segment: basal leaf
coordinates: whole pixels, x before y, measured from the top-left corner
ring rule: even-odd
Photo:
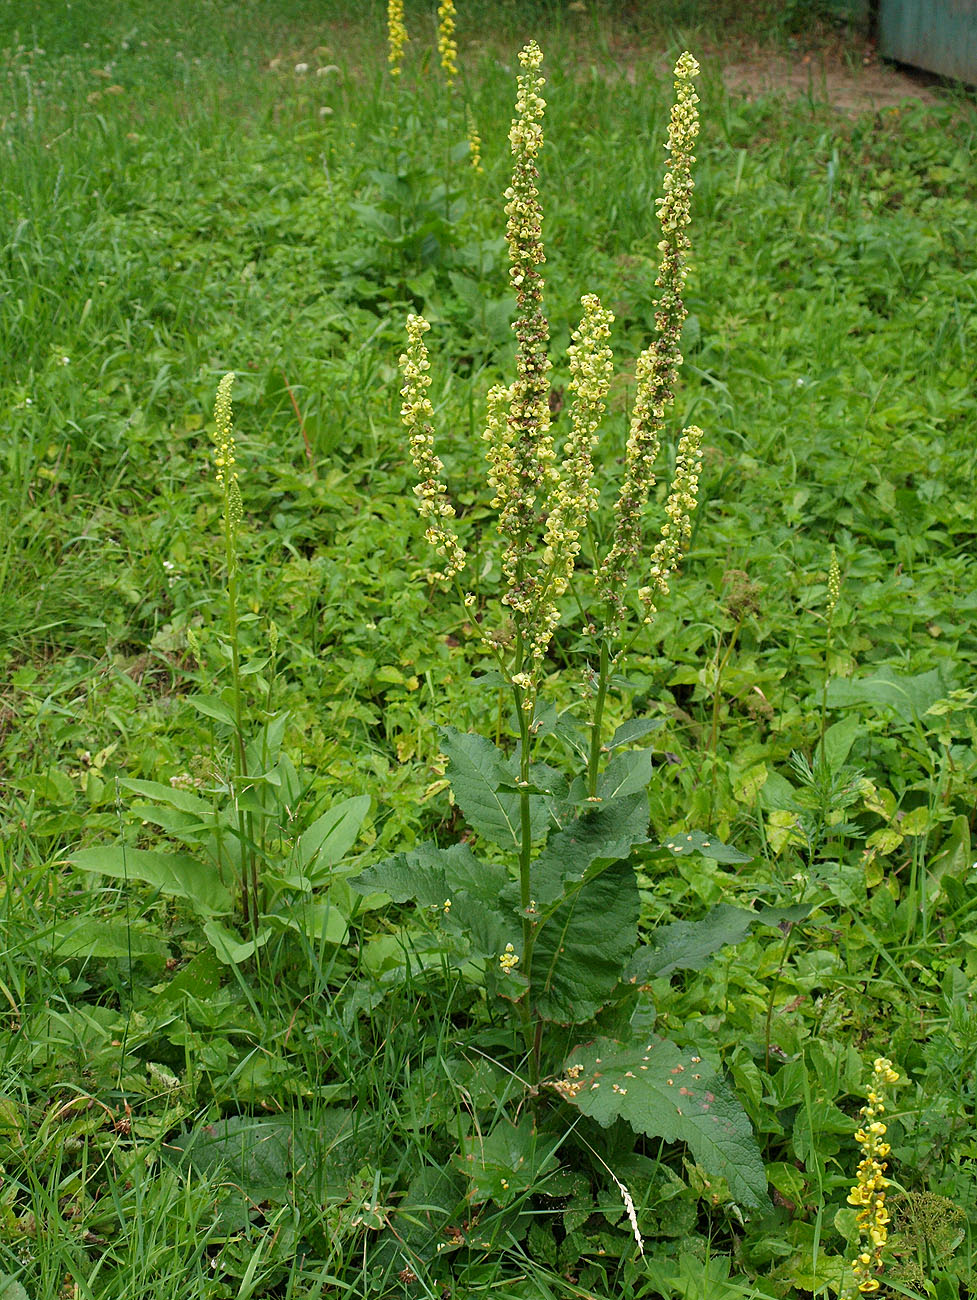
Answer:
[[[579,1023],[592,1018],[610,997],[617,986],[636,943],[639,906],[638,886],[632,866],[626,861],[616,861],[600,875],[582,885],[541,925],[534,951],[532,971],[533,1003],[541,1018],[564,1023]]]
[[[642,1039],[626,1045],[607,1038],[576,1048],[566,1059],[563,1078],[555,1087],[568,1102],[606,1127],[622,1117],[638,1132],[667,1141],[686,1143],[697,1163],[711,1173],[725,1178],[735,1199],[745,1206],[760,1207],[768,1204],[764,1166],[750,1124],[741,1105],[721,1076],[695,1053],[664,1039]]]
[[[162,960],[168,953],[162,937],[148,934],[119,922],[101,921],[85,917],[75,917],[58,923],[51,936],[52,947],[60,959],[84,958],[117,959],[156,957]]]

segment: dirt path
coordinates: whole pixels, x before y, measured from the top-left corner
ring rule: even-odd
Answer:
[[[937,102],[937,97],[932,88],[938,79],[927,73],[898,68],[877,62],[871,52],[865,55],[866,62],[859,66],[830,54],[805,54],[793,59],[779,55],[758,52],[757,56],[723,63],[723,80],[730,91],[752,99],[763,94],[775,93],[794,98],[803,97],[848,112],[876,111],[894,106],[908,99],[929,103]]]

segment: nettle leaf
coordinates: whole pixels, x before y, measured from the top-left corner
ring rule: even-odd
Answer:
[[[566,891],[567,882],[581,882],[592,864],[628,858],[634,845],[646,842],[648,819],[647,798],[642,794],[634,794],[611,802],[591,805],[563,830],[551,835],[531,869],[531,896],[543,907],[558,900]]]
[[[670,1040],[643,1039],[625,1044],[609,1039],[600,1039],[574,1050],[566,1059],[564,1076],[556,1089],[569,1103],[607,1128],[619,1117],[627,1121],[635,1131],[670,1142],[685,1142],[696,1161],[708,1172],[726,1179],[733,1197],[744,1206],[761,1207],[768,1206],[766,1174],[747,1114],[719,1073],[690,1049],[682,1049]]]
[[[519,848],[521,843],[520,796],[511,789],[518,775],[515,761],[506,757],[490,740],[477,734],[463,733],[452,727],[440,728],[441,747],[451,763],[450,778],[455,799],[472,828],[487,839],[504,848]],[[530,795],[532,837],[540,839],[551,820],[548,799],[539,795]]]
[[[540,927],[534,950],[532,972],[535,1011],[544,1019],[564,1023],[581,1023],[592,1018],[607,1001],[620,982],[626,963],[637,942],[639,895],[634,871],[628,861],[618,861],[573,892]]]

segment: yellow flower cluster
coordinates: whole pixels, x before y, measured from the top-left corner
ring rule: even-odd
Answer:
[[[641,589],[640,594],[644,605],[647,622],[655,611],[654,593],[665,596],[669,593],[669,579],[676,570],[691,537],[691,515],[697,506],[698,485],[702,467],[701,452],[702,430],[696,426],[690,426],[682,432],[677,452],[675,471],[665,509],[666,518],[660,530],[660,538],[652,551],[649,586]]]
[[[409,38],[405,23],[404,0],[388,0],[388,60],[392,77],[400,76],[401,72],[405,46]]]
[[[880,1285],[877,1275],[882,1266],[882,1252],[887,1240],[889,1217],[885,1204],[885,1191],[889,1184],[884,1175],[887,1167],[885,1158],[890,1152],[890,1146],[883,1140],[887,1130],[880,1117],[886,1110],[886,1087],[898,1081],[899,1076],[887,1058],[877,1058],[873,1064],[873,1074],[867,1095],[867,1105],[860,1109],[861,1125],[854,1135],[864,1154],[857,1171],[857,1181],[848,1197],[848,1203],[858,1208],[856,1219],[859,1233],[858,1253],[852,1263],[852,1270],[858,1291],[867,1294],[877,1291]]]
[[[500,967],[503,975],[508,975],[517,965],[519,961],[519,956],[515,952],[512,943],[507,943],[504,953],[500,956],[499,961]]]
[[[571,373],[570,388],[572,395],[570,414],[571,427],[564,446],[562,475],[552,494],[544,538],[543,568],[546,575],[545,600],[536,615],[533,648],[535,659],[540,660],[545,652],[559,619],[555,602],[569,587],[580,546],[580,536],[598,502],[598,494],[593,482],[592,454],[612,375],[613,354],[607,343],[614,318],[611,312],[603,308],[597,295],[588,294],[581,299],[584,313],[578,330],[574,332],[568,352]]]
[[[840,569],[835,549],[832,545],[830,553],[827,588],[828,586],[827,617],[830,623],[839,599],[841,586]]]
[[[445,74],[447,86],[451,87],[458,74],[457,58],[458,50],[455,38],[455,6],[452,0],[441,0],[438,7],[439,30],[438,35],[438,47],[442,68]]]
[[[545,583],[538,562],[533,564],[535,540],[546,510],[548,495],[558,479],[550,423],[549,394],[548,323],[543,311],[543,278],[538,268],[545,262],[536,161],[543,143],[541,122],[546,105],[539,93],[546,81],[538,75],[543,55],[534,40],[518,55],[523,71],[517,79],[516,115],[508,135],[514,160],[511,182],[505,193],[511,283],[516,293],[517,317],[513,325],[517,340],[515,382],[507,389],[508,404],[507,429],[498,452],[489,451],[501,533],[507,544],[501,564],[508,588],[502,601],[510,607],[533,667],[540,661],[550,636],[536,622]],[[501,394],[497,390],[490,408],[489,430],[499,430]],[[533,707],[527,694],[526,707]]]
[[[466,118],[469,146],[470,163],[474,171],[480,174],[484,171],[481,158],[481,141],[471,109],[466,107]]]
[[[434,449],[433,410],[426,391],[430,384],[428,353],[422,336],[431,327],[423,317],[411,314],[407,319],[408,350],[399,358],[403,379],[401,416],[410,436],[410,453],[419,481],[413,490],[418,499],[419,512],[428,525],[424,535],[443,561],[443,570],[429,574],[431,581],[451,580],[465,567],[466,557],[456,534],[447,521],[456,514],[448,498],[446,485],[442,482],[443,464]]]
[[[614,541],[597,574],[598,590],[609,612],[607,632],[616,633],[623,618],[628,580],[642,550],[642,513],[655,480],[654,469],[667,407],[674,399],[673,387],[683,358],[680,351],[681,332],[687,315],[682,296],[688,272],[686,255],[691,243],[684,231],[690,220],[690,202],[694,185],[690,169],[695,160],[692,150],[699,128],[696,95],[693,82],[700,69],[695,59],[683,52],[675,67],[675,98],[665,147],[670,155],[670,167],[664,178],[664,196],[656,202],[663,237],[657,246],[661,255],[657,285],[662,291],[656,314],[657,338],[638,360],[636,396],[629,431],[625,476],[615,508]]]
[[[213,436],[216,450],[215,455],[216,481],[220,487],[225,488],[237,477],[235,468],[235,444],[233,434],[231,392],[235,376],[233,371],[223,376],[218,386],[214,408],[215,431]]]

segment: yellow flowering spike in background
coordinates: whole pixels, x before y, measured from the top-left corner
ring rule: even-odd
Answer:
[[[405,23],[404,0],[388,0],[388,60],[391,76],[398,77],[401,73],[405,46],[409,38]]]
[[[451,88],[458,73],[457,58],[458,50],[455,38],[455,6],[452,0],[442,0],[438,7],[438,50],[447,85]]]

